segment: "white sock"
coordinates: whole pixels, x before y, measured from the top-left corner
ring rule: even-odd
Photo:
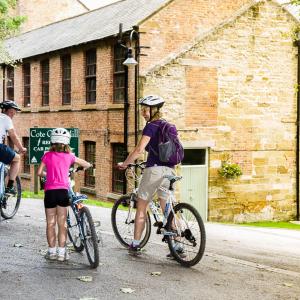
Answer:
[[[56,254],[56,249],[57,251],[56,247],[51,248],[53,247],[49,247],[48,250],[50,254]]]
[[[132,243],[133,246],[135,247],[140,245],[140,240],[133,240]]]
[[[66,250],[65,251],[65,247],[58,247],[58,254],[60,255],[64,255]]]

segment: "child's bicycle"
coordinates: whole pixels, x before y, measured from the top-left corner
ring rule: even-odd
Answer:
[[[163,216],[158,202],[152,201],[150,204],[150,210],[154,218],[154,226],[157,227],[156,233],[163,235],[163,241],[168,243],[171,254],[177,262],[186,267],[191,267],[198,263],[201,259],[205,250],[206,236],[204,224],[200,215],[194,207],[187,203],[177,203],[175,198],[173,184],[183,177],[167,175],[165,177],[170,181],[169,189],[160,188],[168,194],[168,196]],[[111,220],[114,233],[119,242],[125,247],[129,247],[133,239],[134,226],[136,210],[137,194],[138,188],[134,188],[133,192],[129,194],[123,195],[116,201],[112,209]],[[130,164],[126,170],[126,178],[130,178],[130,173],[134,179],[139,182],[141,176],[138,176],[136,170],[139,169],[142,173],[145,166],[144,162],[140,164]],[[142,236],[140,246],[142,249],[147,243],[151,233],[151,219],[148,211],[145,226]]]
[[[17,212],[20,204],[21,198],[21,182],[19,177],[16,177],[15,184],[16,191],[16,195],[8,194],[5,193],[6,180],[7,181],[8,180],[9,166],[6,165],[0,162],[0,202],[1,216],[6,219],[10,219],[14,217],[14,216]]]
[[[98,247],[99,239],[95,228],[95,224],[91,215],[90,211],[88,207],[84,206],[83,201],[87,200],[87,196],[82,194],[75,194],[73,190],[74,182],[73,180],[69,180],[71,181],[69,192],[70,196],[70,207],[68,211],[67,222],[68,232],[68,236],[74,247],[75,251],[81,252],[85,249],[87,256],[89,262],[92,268],[97,268],[99,264],[99,245]],[[69,178],[73,174],[84,168],[79,167],[75,169],[71,169],[69,173]]]

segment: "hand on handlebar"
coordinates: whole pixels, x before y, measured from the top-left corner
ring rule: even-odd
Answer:
[[[19,153],[22,154],[23,154],[27,152],[27,148],[26,148],[23,147],[19,149]]]
[[[124,170],[129,166],[123,163],[125,162],[119,162],[117,165],[117,169],[122,170]]]

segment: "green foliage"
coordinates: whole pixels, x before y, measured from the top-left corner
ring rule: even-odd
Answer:
[[[16,7],[17,1],[15,0],[0,0],[0,61],[5,63],[6,64],[13,64],[14,62],[13,57],[12,59],[4,48],[3,43],[4,40],[12,36],[17,33],[19,29],[21,24],[25,21],[26,18],[22,16],[13,16],[12,14],[12,10]]]
[[[218,171],[220,176],[229,179],[233,179],[237,178],[242,175],[242,171],[240,166],[236,163],[233,163],[232,164],[230,155],[225,153],[223,156],[224,157],[222,161],[221,167]]]
[[[296,230],[300,230],[300,225],[298,224],[294,224],[290,222],[286,222],[282,221],[278,222],[274,221],[263,221],[259,222],[243,223],[242,223],[238,225],[249,226],[261,227],[276,228],[291,229]]]

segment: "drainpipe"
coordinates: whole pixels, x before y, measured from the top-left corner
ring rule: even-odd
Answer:
[[[299,222],[300,218],[299,213],[300,208],[299,197],[299,152],[300,148],[299,143],[299,134],[300,134],[299,130],[300,112],[299,113],[300,107],[300,89],[299,91],[300,83],[300,41],[297,42],[298,50],[298,60],[297,89],[297,116],[296,125],[297,123],[296,130],[296,218]]]
[[[128,67],[126,66],[124,66],[125,70],[125,79],[124,86],[125,84],[124,99],[124,153],[126,158],[128,155],[128,112],[129,108],[128,95]],[[126,194],[127,192],[127,181],[124,172],[124,176],[123,181],[124,182],[123,187],[123,194]],[[126,56],[127,58],[127,53]]]
[[[140,48],[139,35],[137,39],[136,38],[135,51],[135,58],[138,63],[135,67],[135,108],[135,133],[135,145],[137,145],[138,141],[139,119],[139,114],[138,103],[139,91],[138,93],[139,85],[139,69],[140,59],[139,61],[140,53]],[[139,28],[137,27],[133,29],[137,32],[139,32]]]

